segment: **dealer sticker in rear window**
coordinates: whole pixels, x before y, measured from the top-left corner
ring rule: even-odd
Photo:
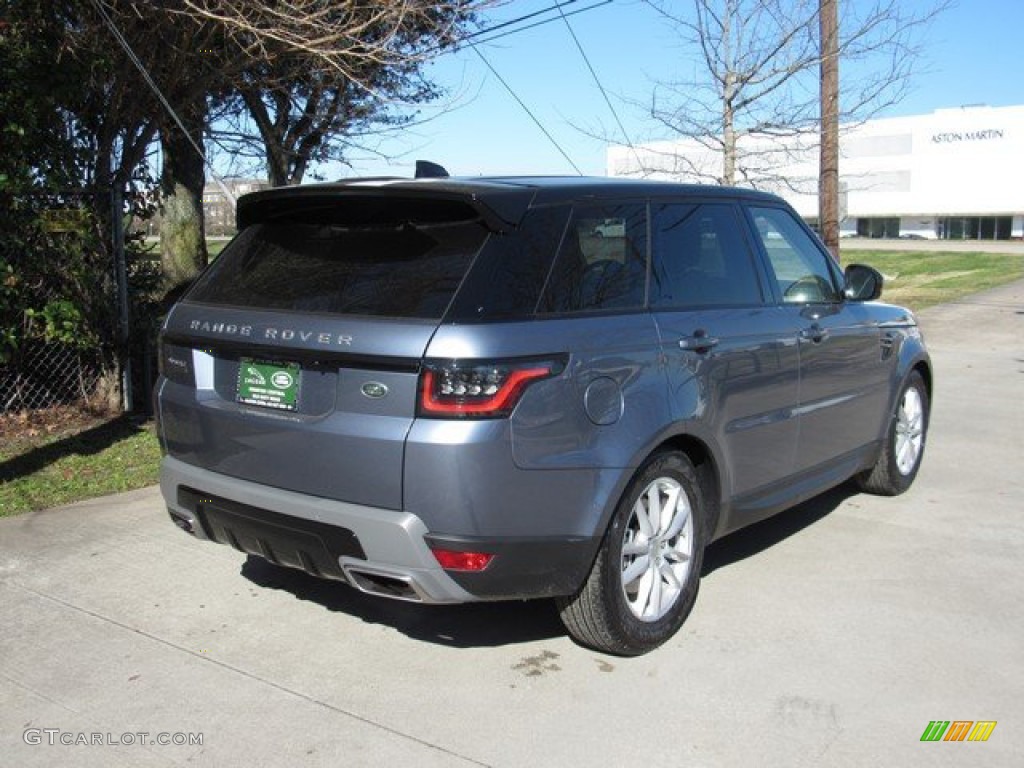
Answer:
[[[244,358],[240,360],[238,381],[237,402],[290,411],[296,411],[297,407],[300,378],[300,368],[298,364],[284,364],[259,361]]]

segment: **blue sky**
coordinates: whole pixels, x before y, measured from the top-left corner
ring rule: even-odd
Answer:
[[[387,160],[366,152],[353,154],[353,168],[329,167],[322,169],[327,179],[357,175],[411,175],[415,159],[429,159],[446,166],[455,175],[574,173],[574,169],[470,48],[440,57],[430,65],[430,75],[450,93],[445,101],[422,111],[425,122],[377,143],[376,150],[393,159]],[[882,116],[910,115],[969,104],[1003,106],[1024,103],[1024,0],[960,0],[936,19],[924,39],[926,52],[912,81],[912,93]],[[619,136],[618,127],[561,18],[551,23],[479,47],[483,54],[584,174],[605,174],[605,142],[591,138],[588,133]],[[650,8],[636,0],[614,0],[607,5],[570,17],[571,26],[634,142],[670,137],[629,101],[648,102],[655,82],[675,77],[687,67],[694,72],[693,53],[682,47],[677,35]],[[489,24],[551,6],[550,0],[517,0],[487,16]],[[689,0],[673,0],[681,10],[690,6]],[[906,6],[928,6],[920,0],[906,0]],[[575,8],[594,3],[577,0]]]

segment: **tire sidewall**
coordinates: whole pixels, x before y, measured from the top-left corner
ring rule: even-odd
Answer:
[[[894,484],[901,493],[909,488],[913,483],[921,466],[926,447],[930,417],[930,404],[927,389],[921,376],[917,371],[912,371],[899,390],[892,413],[887,438],[887,449],[886,453],[888,474]],[[896,446],[899,411],[906,393],[911,388],[916,389],[921,400],[922,410],[922,440],[920,449],[914,466],[908,474],[901,473],[897,463]]]
[[[700,487],[691,463],[683,456],[675,453],[664,453],[653,456],[631,482],[619,503],[602,547],[602,555],[605,566],[602,575],[604,593],[608,598],[621,641],[639,652],[650,650],[662,644],[678,631],[687,617],[695,602],[699,585],[704,546],[704,505]],[[621,584],[621,563],[624,532],[632,514],[632,508],[640,493],[659,477],[670,477],[680,484],[689,501],[693,526],[694,551],[686,580],[675,604],[665,616],[655,622],[645,622],[634,615],[627,602]]]

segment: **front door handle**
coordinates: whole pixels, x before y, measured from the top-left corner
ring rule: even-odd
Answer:
[[[719,344],[719,339],[707,335],[706,331],[701,330],[697,330],[693,335],[680,338],[678,342],[679,348],[683,350],[704,353],[708,351]]]

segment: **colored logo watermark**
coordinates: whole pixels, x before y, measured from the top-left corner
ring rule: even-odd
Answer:
[[[998,721],[930,721],[919,741],[955,741],[959,742],[968,741],[988,741]]]

